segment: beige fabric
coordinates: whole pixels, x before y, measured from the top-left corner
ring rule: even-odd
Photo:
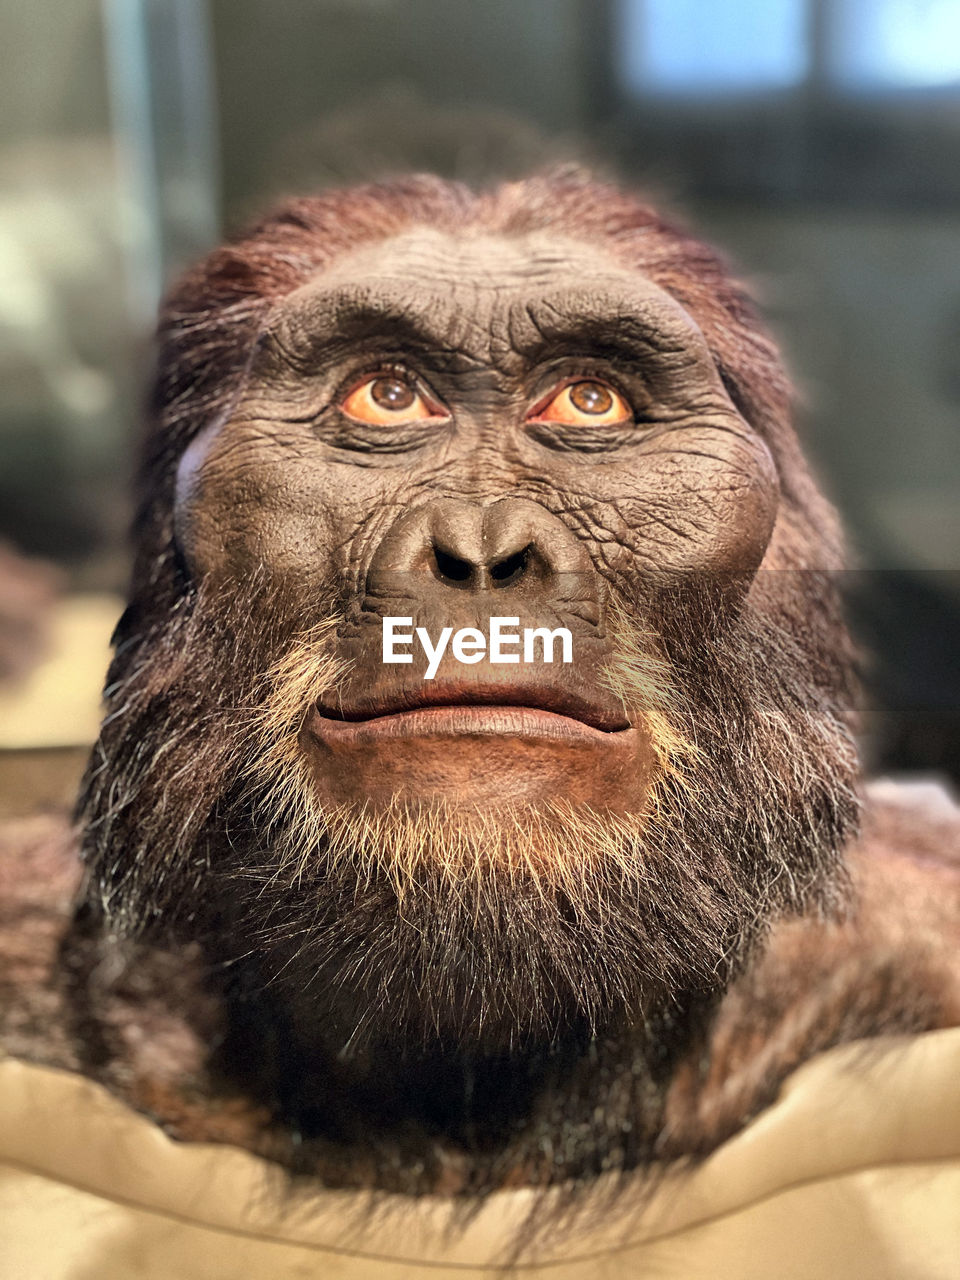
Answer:
[[[711,1157],[693,1176],[664,1184],[641,1218],[635,1210],[604,1217],[564,1236],[553,1229],[525,1261],[522,1274],[532,1280],[647,1276],[688,1280],[810,1280],[958,1280],[960,1265],[960,1029],[838,1048],[805,1065],[789,1081],[779,1102]],[[303,1280],[408,1280],[420,1276],[468,1275],[494,1278],[493,1266],[531,1207],[531,1193],[520,1191],[495,1195],[463,1232],[444,1235],[449,1210],[442,1200],[390,1198],[371,1219],[362,1196],[337,1191],[281,1200],[282,1179],[272,1167],[243,1151],[227,1147],[177,1143],[86,1079],[8,1059],[0,1064],[0,1278],[12,1280]]]

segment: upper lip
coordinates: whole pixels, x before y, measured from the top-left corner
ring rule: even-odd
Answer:
[[[564,688],[549,684],[517,682],[456,682],[437,680],[411,687],[401,687],[389,691],[361,694],[332,706],[319,699],[316,706],[320,714],[328,718],[352,722],[362,721],[430,707],[477,705],[529,707],[572,718],[600,730],[609,732],[627,730],[631,724],[613,694],[588,696],[573,688]]]

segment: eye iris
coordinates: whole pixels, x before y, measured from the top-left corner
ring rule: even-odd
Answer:
[[[398,378],[386,377],[377,379],[371,384],[370,391],[371,397],[376,404],[385,409],[397,411],[407,409],[414,403],[415,393],[410,384]]]
[[[597,382],[584,381],[576,383],[572,386],[569,393],[570,401],[580,412],[598,415],[608,412],[613,406],[613,396],[608,388]]]

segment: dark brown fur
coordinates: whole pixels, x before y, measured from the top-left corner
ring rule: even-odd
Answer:
[[[81,798],[89,878],[56,960],[64,915],[41,888],[45,866],[68,886],[71,847],[50,827],[16,837],[1,947],[20,956],[6,996],[6,1037],[14,1052],[89,1072],[182,1137],[238,1142],[329,1183],[457,1193],[584,1179],[707,1153],[772,1101],[787,1073],[813,1053],[848,1040],[949,1025],[958,1019],[958,993],[949,963],[956,925],[956,817],[937,822],[893,804],[868,809],[866,836],[855,848],[852,655],[829,574],[842,564],[837,521],[812,482],[789,425],[789,383],[745,295],[713,252],[623,193],[567,172],[481,195],[428,178],[296,201],[186,276],[162,313],[160,370],[141,483],[134,583],[107,689],[110,711]],[[713,805],[697,827],[674,796],[674,825],[651,853],[641,914],[606,881],[594,933],[608,945],[615,1002],[588,988],[598,972],[582,962],[575,1014],[567,999],[577,984],[577,935],[557,900],[539,918],[521,895],[515,915],[483,920],[476,968],[462,972],[466,916],[443,932],[437,894],[412,897],[399,917],[388,885],[312,874],[285,886],[256,822],[258,797],[242,779],[245,716],[254,716],[268,666],[316,616],[301,596],[262,580],[237,601],[198,592],[173,536],[174,470],[190,440],[233,405],[272,307],[348,250],[421,224],[455,232],[465,225],[507,235],[538,227],[601,245],[677,299],[698,322],[733,405],[770,448],[780,477],[781,505],[768,568],[737,624],[721,643],[716,581],[660,594],[657,630],[678,682],[682,716],[706,749],[697,781]],[[499,1023],[490,1041],[458,1041],[454,1018],[471,1019],[474,985],[487,1000],[500,994],[496,957],[506,937],[517,968],[535,942],[557,1004],[528,1009],[530,1041],[508,1042]],[[378,1020],[388,1040],[367,1039],[352,1061],[328,1026],[358,1020],[382,976],[396,980],[407,960],[407,983]],[[394,1022],[411,1021],[423,988],[430,993],[415,1014],[438,1029],[383,1067]],[[844,855],[861,900],[845,923],[835,918],[844,890]],[[376,937],[384,966],[360,972],[357,958]],[[638,612],[631,582],[616,584],[618,600]],[[410,951],[412,935],[439,941],[433,953]],[[631,946],[651,972],[626,972]]]
[[[812,920],[783,923],[773,933],[762,959],[731,987],[704,1041],[684,1059],[656,1110],[661,1126],[650,1138],[655,1155],[666,1160],[707,1155],[775,1099],[784,1080],[800,1063],[835,1045],[887,1035],[903,1035],[960,1024],[960,981],[955,960],[960,941],[960,808],[932,809],[928,801],[890,787],[882,797],[868,802],[864,836],[848,853],[858,904],[844,924]],[[181,1140],[237,1144],[333,1185],[369,1185],[374,1166],[322,1144],[304,1153],[263,1109],[211,1071],[210,1048],[224,1032],[224,1010],[206,991],[209,977],[197,953],[170,955],[159,949],[128,946],[117,953],[91,982],[90,971],[104,957],[96,943],[76,938],[61,952],[80,871],[69,825],[53,816],[7,823],[2,832],[0,898],[5,906],[0,921],[0,1036],[7,1052],[28,1060],[86,1072]],[[435,1144],[426,1178],[412,1178],[399,1167],[382,1186],[457,1194],[477,1188],[476,1172],[466,1153]],[[499,1186],[542,1180],[546,1170],[508,1163],[498,1169]]]

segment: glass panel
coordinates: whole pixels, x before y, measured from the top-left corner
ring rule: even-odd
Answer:
[[[24,550],[79,564],[117,536],[126,520],[125,499],[114,478],[123,460],[133,401],[127,371],[133,364],[131,325],[126,305],[124,251],[99,0],[77,0],[67,6],[54,0],[0,0],[0,27],[4,34],[5,71],[0,80],[0,163],[4,176],[0,200],[0,274],[5,282],[0,301],[0,538],[12,539]]]
[[[0,297],[0,540],[71,566],[78,582],[116,584],[126,576],[119,548],[128,518],[125,482],[141,403],[140,364],[164,280],[217,236],[214,136],[203,5],[197,0],[29,0],[0,0],[0,30],[7,59],[0,83],[0,277],[5,282]]]
[[[806,0],[740,0],[735,6],[719,4],[714,0],[621,0],[621,52],[623,81],[633,93],[696,94],[742,92],[789,88],[802,82],[808,69]]]

